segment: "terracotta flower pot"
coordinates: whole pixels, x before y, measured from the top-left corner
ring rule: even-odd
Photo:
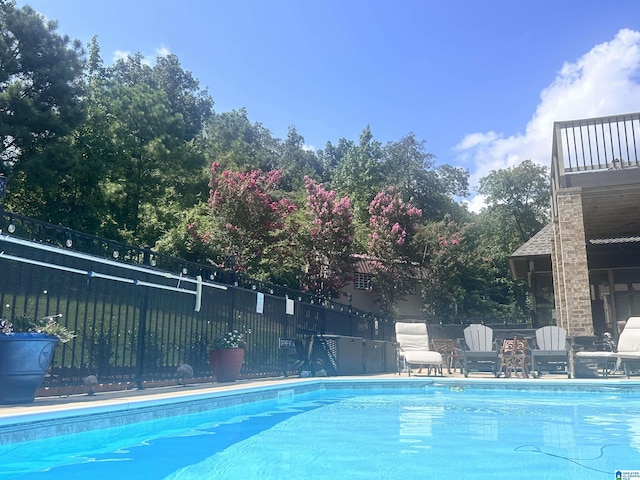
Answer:
[[[210,364],[215,378],[217,382],[234,382],[238,377],[242,366],[244,355],[244,348],[233,348],[231,349],[222,349],[210,350],[209,353]]]

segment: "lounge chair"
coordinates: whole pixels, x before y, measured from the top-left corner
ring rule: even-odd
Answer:
[[[625,373],[629,378],[633,370],[638,370],[638,365],[640,362],[640,317],[629,317],[618,339],[617,350],[614,357],[621,361]],[[632,370],[630,366],[637,366]]]
[[[569,358],[570,346],[567,340],[567,333],[565,329],[557,326],[546,326],[536,330],[536,340],[537,348],[533,348],[531,352],[532,360],[532,370],[535,377],[539,377],[543,372],[554,373],[558,372],[567,374],[569,379],[571,375],[569,369]]]
[[[426,323],[405,323],[399,322],[395,324],[396,340],[398,344],[398,369],[400,373],[406,368],[410,377],[412,366],[420,368],[427,367],[427,373],[430,374],[432,369],[437,373],[442,374],[442,369],[443,359],[440,353],[429,349],[429,341]]]
[[[619,336],[617,347],[615,352],[607,351],[582,351],[575,353],[576,361],[591,362],[595,363],[602,368],[606,377],[617,361],[621,363],[625,374],[629,378],[633,371],[637,371],[639,368],[633,369],[630,367],[640,365],[640,317],[629,317],[622,331]]]
[[[618,360],[615,356],[615,344],[610,348],[604,348],[609,346],[603,342],[596,342],[594,337],[577,337],[573,339],[572,351],[575,351],[573,366],[573,376],[577,378],[599,378],[598,370],[602,370],[602,376],[606,378],[612,372],[616,370]],[[596,347],[599,343],[603,348],[596,351],[588,349]]]
[[[463,356],[463,373],[466,378],[471,370],[492,372],[496,377],[498,374],[498,352],[494,345],[492,329],[480,324],[472,324],[464,329],[464,339],[460,339]]]

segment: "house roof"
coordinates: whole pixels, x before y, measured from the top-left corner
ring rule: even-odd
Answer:
[[[361,274],[366,274],[375,275],[374,263],[378,260],[374,257],[362,254],[353,254],[354,261],[354,272]],[[406,264],[406,277],[409,278],[417,279],[421,278],[420,272],[421,268],[419,264],[415,263]]]
[[[357,254],[353,256],[355,260],[354,265],[354,271],[358,273],[367,274],[375,274],[372,266],[372,262],[373,258],[369,256]]]
[[[553,225],[550,223],[545,226],[529,240],[515,251],[509,258],[520,257],[527,257],[543,255],[551,255],[551,245],[553,237]]]
[[[535,257],[551,256],[553,233],[553,226],[550,222],[530,239],[513,253],[508,259],[511,272],[514,278],[526,278],[528,270],[528,259]]]
[[[550,256],[553,237],[553,225],[549,224],[544,227],[528,241],[511,254],[508,260],[513,278],[525,278],[528,270],[528,259],[536,257]],[[596,245],[605,246],[609,245],[630,244],[637,245],[640,241],[640,236],[619,236],[621,237],[598,238],[593,238],[588,240],[588,245]]]

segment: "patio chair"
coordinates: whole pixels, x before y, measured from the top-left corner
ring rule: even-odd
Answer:
[[[464,339],[459,339],[462,347],[463,363],[463,373],[466,378],[471,370],[478,371],[487,371],[492,372],[494,376],[498,376],[498,352],[494,345],[493,336],[493,330],[485,325],[477,324],[472,324],[464,329]]]
[[[565,329],[557,326],[546,326],[536,330],[536,343],[537,347],[532,349],[531,353],[532,361],[532,369],[534,377],[540,377],[542,372],[551,373],[565,373],[570,379],[571,375],[569,368],[569,361],[570,345],[567,339],[567,333]]]
[[[616,352],[613,356],[621,361],[626,376],[630,377],[632,373],[638,370],[640,365],[640,317],[629,317],[619,337]],[[634,369],[630,368],[634,365]]]
[[[609,370],[612,370],[616,362],[622,365],[625,375],[629,377],[640,369],[640,317],[629,317],[622,331],[619,336],[617,347],[615,352],[607,351],[580,351],[575,354],[576,360],[596,362],[603,369],[604,377],[608,375]]]
[[[618,360],[615,355],[616,346],[608,332],[604,332],[603,337],[603,341],[598,341],[597,337],[590,336],[582,337],[574,337],[572,340],[572,351],[574,352],[573,375],[576,378],[599,378],[598,370],[602,371],[602,377],[607,378],[609,374],[615,371],[617,367]]]
[[[399,374],[406,368],[410,377],[412,366],[417,367],[421,370],[423,367],[427,367],[427,374],[430,374],[432,369],[442,376],[442,371],[443,359],[440,353],[429,349],[429,341],[426,323],[409,323],[397,322],[395,325],[396,339],[398,346],[398,366]]]

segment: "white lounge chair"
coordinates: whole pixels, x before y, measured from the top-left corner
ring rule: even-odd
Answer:
[[[406,368],[410,377],[412,366],[420,368],[427,367],[427,373],[429,374],[433,368],[436,373],[442,374],[442,368],[443,360],[442,355],[438,352],[430,350],[426,323],[409,323],[397,322],[395,325],[396,339],[398,346],[398,368],[400,373]]]
[[[561,373],[566,373],[568,377],[572,377],[568,367],[569,363],[569,358],[570,346],[567,340],[567,333],[565,329],[557,326],[546,326],[536,330],[536,342],[537,348],[533,348],[531,352],[532,356],[532,368],[535,377],[539,377],[543,371],[548,372],[558,372],[558,367],[562,368]]]
[[[632,364],[640,362],[640,317],[629,317],[619,337],[616,352],[614,356],[621,361],[625,373],[629,378],[632,370],[628,367]]]
[[[596,362],[601,365],[606,376],[609,369],[609,365],[617,361],[621,363],[627,378],[631,376],[631,370],[630,365],[634,363],[640,363],[640,317],[629,317],[622,331],[619,336],[616,352],[602,351],[593,352],[587,351],[580,351],[575,354],[576,359]]]

